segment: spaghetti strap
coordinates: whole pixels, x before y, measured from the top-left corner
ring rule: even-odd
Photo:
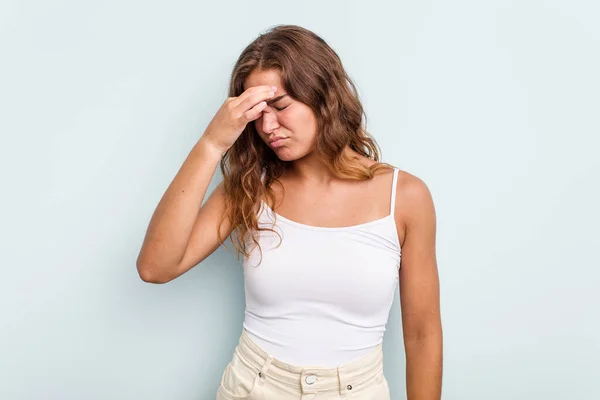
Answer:
[[[398,173],[398,168],[394,169],[393,178],[390,209],[390,215],[394,216],[395,202],[396,196],[396,192]]]

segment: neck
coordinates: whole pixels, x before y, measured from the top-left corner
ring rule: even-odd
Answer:
[[[307,185],[317,185],[328,184],[338,179],[330,170],[327,166],[325,162],[321,160],[315,152],[311,152],[311,153],[302,158],[289,163],[286,170],[288,177]],[[352,151],[349,147],[345,149],[347,156],[357,156],[357,152]]]

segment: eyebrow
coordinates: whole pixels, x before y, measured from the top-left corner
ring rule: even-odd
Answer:
[[[282,98],[286,96],[287,96],[287,94],[283,94],[283,95],[276,97],[268,101],[267,100],[267,105],[269,105],[276,102]]]

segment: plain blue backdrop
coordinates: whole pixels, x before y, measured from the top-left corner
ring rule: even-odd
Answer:
[[[600,325],[598,319],[600,191],[599,186],[600,33],[597,1],[386,1],[220,2],[115,0],[111,1],[8,1],[0,4],[0,158],[3,189],[0,210],[0,398],[8,400],[213,399],[220,377],[240,334],[244,308],[241,267],[235,255],[221,248],[202,264],[164,286],[141,282],[134,265],[152,212],[187,155],[226,96],[229,74],[241,50],[263,30],[281,23],[299,24],[318,33],[337,51],[358,87],[368,118],[367,128],[382,147],[383,159],[425,180],[435,200],[438,220],[438,250],[444,334],[444,400],[554,400],[599,398]],[[395,400],[405,398],[405,363],[397,292],[384,341],[385,371]],[[216,175],[209,190],[221,179]]]

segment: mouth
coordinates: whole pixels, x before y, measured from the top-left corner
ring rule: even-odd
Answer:
[[[271,139],[268,143],[271,147],[275,148],[280,146],[284,144],[287,139],[286,137],[278,137]]]

